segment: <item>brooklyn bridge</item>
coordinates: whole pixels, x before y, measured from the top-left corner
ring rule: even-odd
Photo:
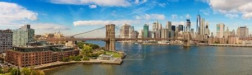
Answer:
[[[192,39],[191,40],[191,36],[189,32],[186,32],[182,35],[184,35],[183,38],[179,39],[175,38],[124,38],[116,37],[116,29],[120,29],[114,25],[116,24],[109,24],[103,27],[92,30],[86,32],[75,34],[70,37],[58,38],[54,38],[46,39],[46,41],[81,41],[94,40],[103,41],[107,44],[105,44],[105,49],[108,50],[115,51],[116,49],[115,50],[115,45],[116,41],[139,41],[137,40],[145,41],[152,40],[156,41],[169,40],[178,40],[183,41],[183,46],[190,46],[189,40],[190,41],[200,41],[202,40]],[[83,35],[87,36],[94,35],[102,35],[102,33],[95,32],[100,30],[105,29],[105,36],[104,38],[100,37],[75,37],[78,36]]]

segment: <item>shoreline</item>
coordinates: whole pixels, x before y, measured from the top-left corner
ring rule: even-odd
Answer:
[[[205,43],[201,43],[199,44],[195,44],[190,46],[210,46],[223,47],[252,47],[252,43],[251,45],[237,44],[209,44]],[[144,43],[134,42],[142,45],[182,45],[180,44],[174,44],[168,43],[170,44],[164,43]],[[125,42],[128,43],[130,42]],[[130,43],[132,43],[131,41]]]
[[[113,61],[109,60],[103,60],[91,59],[88,61],[76,61],[62,62],[61,61],[50,63],[40,65],[36,66],[33,66],[34,69],[39,70],[43,70],[47,69],[61,66],[65,65],[76,64],[105,64],[116,65],[120,65],[124,62],[123,61],[121,58],[117,58]]]
[[[252,45],[242,45],[242,44],[208,44],[208,45],[205,45],[205,46],[217,46],[217,47],[252,47]],[[203,46],[204,46],[204,45]]]

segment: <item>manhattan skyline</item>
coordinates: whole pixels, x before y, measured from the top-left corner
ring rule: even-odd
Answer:
[[[211,32],[216,33],[216,24],[220,23],[224,23],[231,30],[237,30],[238,27],[242,26],[246,26],[251,29],[252,28],[251,13],[250,8],[252,1],[248,0],[239,1],[237,0],[180,0],[119,0],[115,1],[109,0],[102,1],[94,0],[73,0],[69,1],[65,0],[44,0],[46,1],[38,0],[24,0],[20,1],[16,0],[2,0],[0,3],[0,9],[5,11],[0,11],[0,23],[1,29],[15,29],[25,24],[31,24],[34,29],[38,30],[35,34],[42,34],[44,33],[61,31],[64,34],[72,34],[90,30],[98,28],[105,25],[109,23],[113,23],[120,26],[126,23],[134,26],[136,30],[142,29],[144,24],[152,25],[153,22],[158,21],[165,27],[167,21],[171,21],[173,25],[184,24],[188,17],[192,23],[191,27],[195,29],[196,25],[196,19],[198,14],[208,22]],[[231,5],[230,3],[235,3]]]

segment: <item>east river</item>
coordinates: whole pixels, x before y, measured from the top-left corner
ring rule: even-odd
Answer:
[[[124,60],[123,65],[94,64],[77,64],[67,65],[55,68],[49,69],[51,70],[45,71],[47,75],[252,75],[252,48],[238,47],[222,47],[200,46],[195,46],[188,48],[183,48],[182,46],[166,45],[148,45],[117,43],[116,46],[118,50],[122,50],[127,53],[127,57]],[[92,42],[98,44],[104,47],[104,43],[100,42]]]

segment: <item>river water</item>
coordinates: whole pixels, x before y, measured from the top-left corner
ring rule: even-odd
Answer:
[[[127,57],[124,60],[123,65],[94,64],[75,64],[63,66],[55,68],[45,71],[47,75],[252,75],[252,48],[234,47],[220,47],[202,46],[198,46],[187,48],[183,48],[182,46],[168,45],[146,45],[121,43],[117,43],[116,46],[117,50],[122,50],[127,53]],[[97,42],[89,41],[97,44],[104,46],[104,42]]]

